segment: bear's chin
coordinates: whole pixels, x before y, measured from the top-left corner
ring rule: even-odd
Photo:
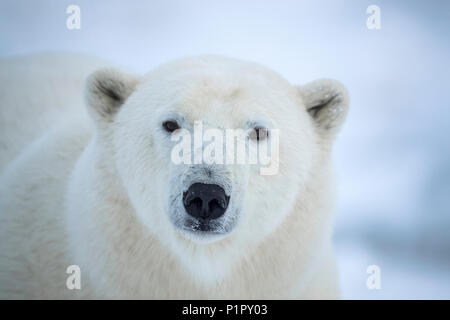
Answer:
[[[181,229],[177,228],[178,233],[181,235],[182,239],[201,244],[205,244],[217,242],[229,236],[230,232],[222,233],[224,232],[217,232],[212,230],[208,231],[195,230],[187,229]]]

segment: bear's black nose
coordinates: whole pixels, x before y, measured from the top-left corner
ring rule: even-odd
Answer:
[[[183,204],[188,214],[199,219],[216,219],[222,216],[226,212],[230,197],[226,195],[222,187],[212,184],[195,183],[191,185],[187,191],[183,193]]]

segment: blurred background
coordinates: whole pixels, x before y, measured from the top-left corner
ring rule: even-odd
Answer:
[[[339,193],[336,218],[335,245],[339,264],[343,298],[366,299],[450,299],[450,151],[448,139],[450,132],[450,1],[442,1],[357,0],[307,1],[240,1],[222,0],[164,1],[14,0],[1,0],[0,5],[0,57],[48,51],[82,52],[108,59],[139,73],[143,73],[166,61],[186,55],[219,54],[259,62],[280,73],[292,83],[301,84],[322,77],[337,78],[348,87],[351,99],[350,114],[335,147],[334,156],[337,172]],[[81,30],[69,30],[66,25],[68,5],[78,5],[81,10]],[[381,290],[369,290],[366,285],[368,265],[378,265],[381,271]],[[366,26],[368,5],[377,5],[381,10],[381,30],[371,30]]]

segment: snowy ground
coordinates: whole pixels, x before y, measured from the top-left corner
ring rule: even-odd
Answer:
[[[448,142],[450,111],[450,90],[448,81],[450,48],[450,2],[446,1],[353,1],[255,1],[140,1],[46,1],[4,0],[0,4],[0,56],[59,50],[85,52],[107,58],[139,71],[148,70],[161,63],[180,56],[208,53],[227,55],[260,62],[278,71],[293,83],[299,84],[321,77],[333,77],[345,83],[351,94],[351,113],[337,143],[334,156],[339,180],[339,199],[337,211],[335,242],[341,273],[341,280],[344,298],[370,299],[413,298],[450,298],[450,215],[448,201],[450,194],[450,151]],[[81,6],[81,30],[70,31],[66,27],[66,8],[70,3]],[[381,30],[368,30],[366,26],[366,9],[371,3],[381,7]],[[381,268],[381,290],[368,290],[366,286],[366,267],[373,264]]]

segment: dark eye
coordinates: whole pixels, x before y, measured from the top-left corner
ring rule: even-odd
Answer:
[[[268,131],[266,128],[260,127],[256,127],[251,130],[249,135],[250,139],[257,141],[260,141],[266,139],[268,136]]]
[[[178,129],[180,129],[180,127],[176,121],[172,120],[164,121],[162,125],[165,130],[170,133]]]

